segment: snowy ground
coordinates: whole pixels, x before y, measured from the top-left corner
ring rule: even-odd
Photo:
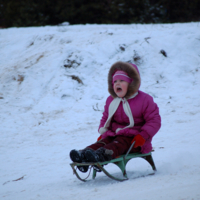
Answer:
[[[54,200],[101,199],[110,200],[114,199],[163,200],[195,200],[200,199],[200,130],[199,126],[200,112],[200,23],[187,23],[183,24],[137,25],[87,25],[21,28],[0,29],[0,149],[0,200]],[[74,148],[80,149],[94,142],[99,135],[97,132],[105,101],[108,95],[107,88],[107,76],[108,70],[113,63],[119,61],[131,61],[138,65],[142,79],[141,90],[153,96],[159,107],[162,120],[162,127],[152,142],[155,150],[153,155],[158,171],[156,175],[140,178],[135,178],[151,172],[151,168],[146,161],[139,158],[131,160],[127,166],[129,180],[124,182],[117,182],[110,179],[102,173],[98,173],[96,179],[85,183],[78,180],[72,172],[70,165],[69,151]],[[108,165],[107,170],[120,177],[121,173],[115,165]],[[160,53],[161,49],[166,52],[167,57]]]

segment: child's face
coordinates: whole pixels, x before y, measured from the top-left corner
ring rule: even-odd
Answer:
[[[128,89],[129,83],[123,80],[119,80],[119,79],[115,81],[113,86],[114,90],[114,91],[118,97],[122,98],[123,97],[126,95]]]

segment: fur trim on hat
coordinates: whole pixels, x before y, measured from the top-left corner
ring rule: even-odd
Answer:
[[[119,61],[115,63],[111,66],[111,67],[108,74],[108,90],[111,95],[113,98],[117,97],[117,96],[114,91],[112,82],[112,78],[114,74],[117,70],[121,70],[127,73],[129,77],[133,79],[133,81],[129,84],[127,92],[125,96],[126,100],[127,99],[137,92],[140,86],[141,81],[139,73],[136,68],[137,68],[137,66],[133,66],[132,64],[124,62]]]

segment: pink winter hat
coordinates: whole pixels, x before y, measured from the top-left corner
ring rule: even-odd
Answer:
[[[113,78],[112,81],[113,85],[115,81],[119,79],[119,80],[123,80],[129,83],[133,82],[132,81],[132,80],[128,75],[126,72],[118,70],[119,71],[116,71],[112,77]]]

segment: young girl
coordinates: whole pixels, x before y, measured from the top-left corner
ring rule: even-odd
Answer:
[[[126,154],[132,143],[135,142],[135,143],[130,153],[140,152],[143,153],[147,153],[152,150],[152,146],[151,142],[154,135],[157,133],[161,126],[161,119],[158,107],[151,96],[139,90],[141,82],[139,71],[136,65],[124,62],[117,62],[111,66],[108,75],[108,90],[110,94],[106,101],[103,114],[98,131],[101,134],[97,142],[89,146],[82,150],[71,150],[70,155],[71,161],[80,163],[85,162],[99,162],[108,161],[117,157],[123,154]],[[79,170],[83,172],[87,172],[89,166],[78,166]]]

